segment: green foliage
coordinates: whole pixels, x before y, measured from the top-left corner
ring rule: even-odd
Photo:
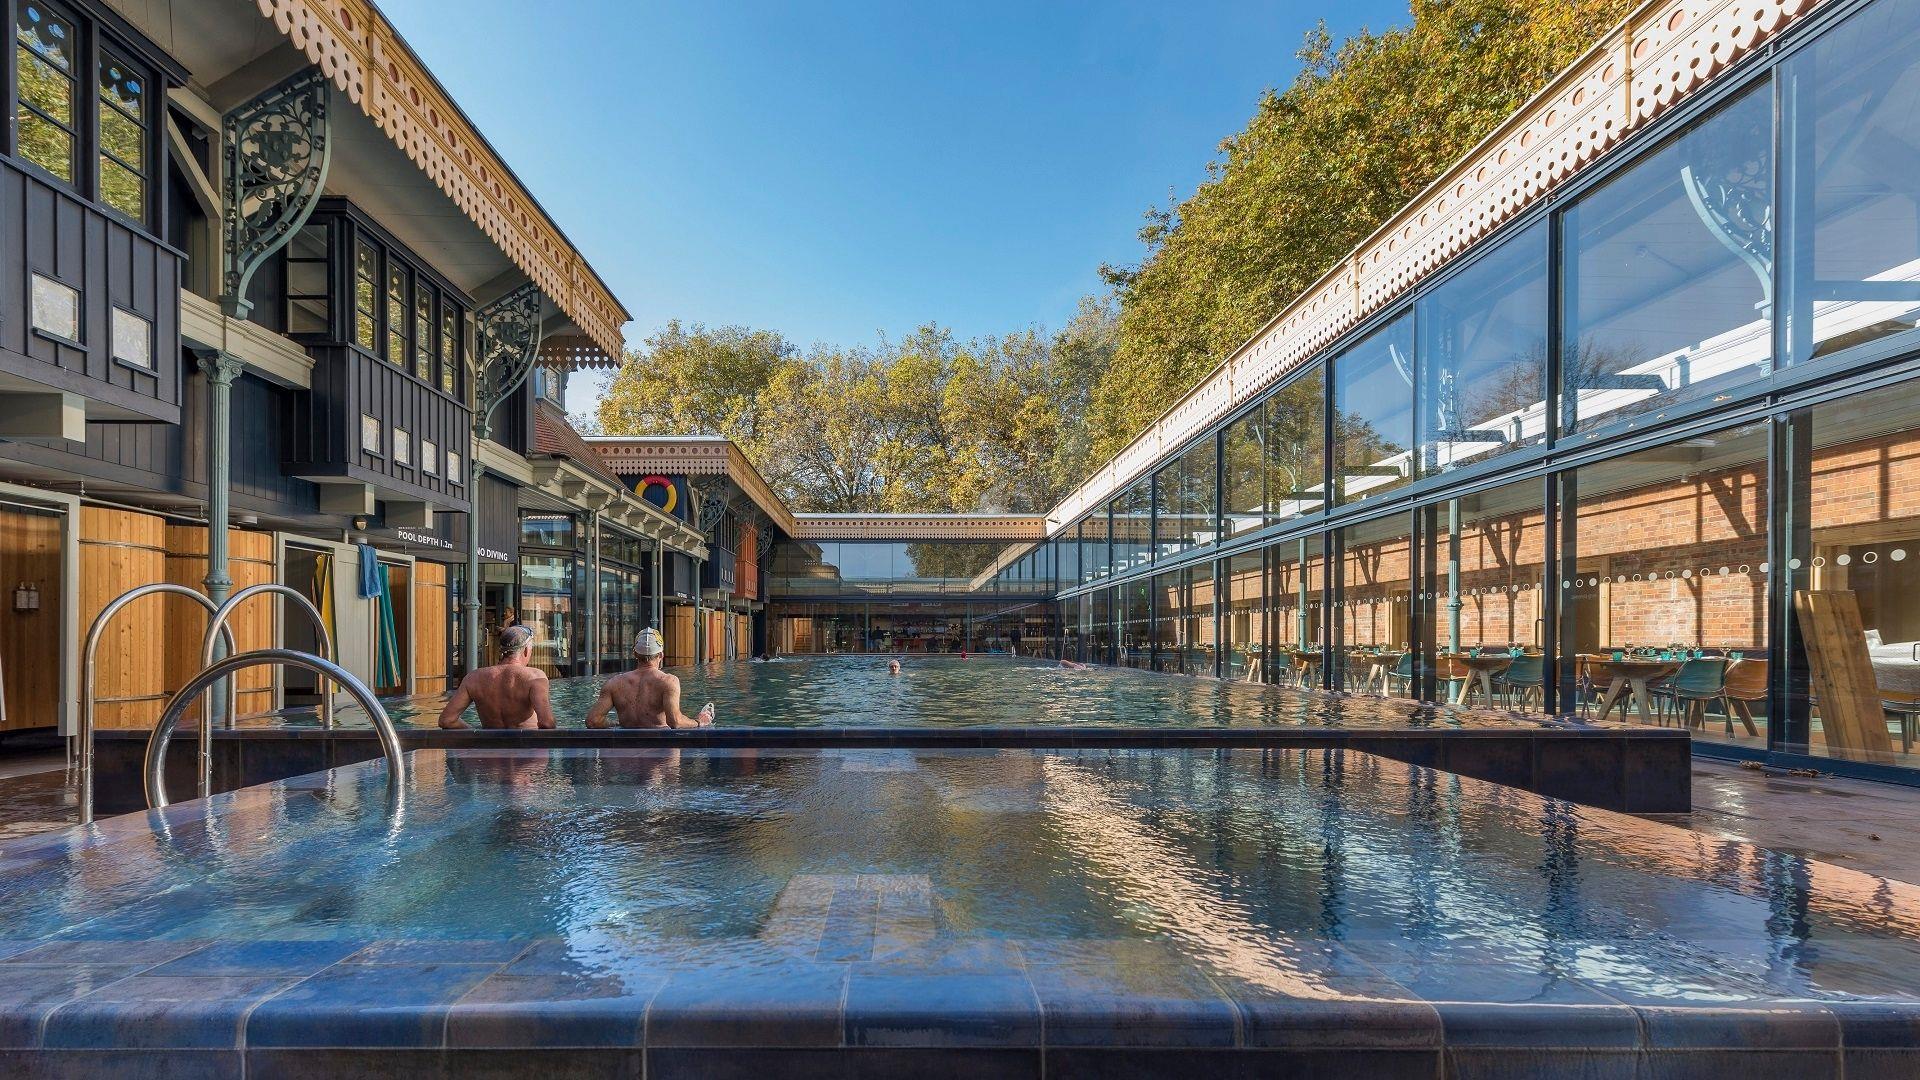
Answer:
[[[1089,300],[1057,335],[1034,331],[964,342],[932,323],[901,339],[866,348],[817,347],[803,355],[778,335],[735,328],[670,325],[627,356],[600,403],[592,425],[605,435],[720,434],[739,443],[777,492],[797,510],[820,512],[1040,511],[1048,508],[1082,478],[1090,439],[1085,424],[1093,380],[1109,365],[1115,343],[1115,311]]]
[[[1122,302],[1120,345],[1113,364],[1096,385],[1092,404],[1093,458],[1101,461],[1118,451],[1272,317],[1636,6],[1637,0],[1413,0],[1413,25],[1333,42],[1323,26],[1309,34],[1301,51],[1302,71],[1286,91],[1266,95],[1247,129],[1224,141],[1206,183],[1177,207],[1150,211],[1140,234],[1149,251],[1141,266],[1102,269]]]

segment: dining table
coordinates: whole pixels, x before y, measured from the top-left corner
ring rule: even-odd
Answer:
[[[1626,712],[1626,699],[1630,697],[1642,723],[1650,725],[1654,722],[1650,709],[1651,697],[1648,685],[1650,681],[1672,675],[1680,669],[1681,661],[1644,657],[1637,657],[1615,660],[1606,655],[1586,654],[1582,658],[1588,666],[1591,681],[1597,685],[1603,677],[1609,682],[1599,705],[1598,717],[1604,720],[1616,704],[1620,706],[1624,720]]]
[[[1486,652],[1478,654],[1468,652],[1443,652],[1438,655],[1440,660],[1450,660],[1458,663],[1467,669],[1467,677],[1460,680],[1451,700],[1453,704],[1464,705],[1476,685],[1484,693],[1487,704],[1491,706],[1494,700],[1494,677],[1506,671],[1512,664],[1514,657],[1506,652]]]
[[[1393,664],[1397,663],[1401,653],[1390,652],[1375,648],[1362,647],[1351,650],[1347,653],[1349,670],[1364,670],[1365,674],[1359,686],[1359,691],[1365,693],[1376,693],[1376,684],[1381,695],[1386,697],[1388,674]]]

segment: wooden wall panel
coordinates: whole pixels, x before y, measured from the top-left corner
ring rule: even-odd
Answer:
[[[169,602],[165,618],[167,640],[164,673],[164,688],[169,696],[200,670],[200,651],[207,623],[207,615],[183,599]],[[229,571],[235,590],[276,580],[272,534],[233,529],[229,530]],[[197,525],[169,525],[166,529],[166,579],[202,591],[207,569],[206,551],[207,529]],[[228,624],[234,631],[236,648],[241,651],[270,647],[275,641],[273,614],[279,598],[254,598],[236,612]],[[276,669],[264,666],[239,672],[237,706],[242,716],[272,710]]]
[[[61,685],[63,636],[60,623],[62,606],[62,515],[9,509],[0,511],[0,674],[4,675],[5,715],[0,727],[8,730],[49,727],[57,725]],[[24,582],[38,587],[39,609],[23,613],[13,609],[14,589]]]
[[[96,717],[99,727],[151,727],[157,720],[165,702],[164,627],[169,607],[190,603],[183,598],[147,597],[124,609],[107,629],[97,652]],[[102,608],[134,586],[166,580],[166,523],[158,516],[110,508],[82,507],[80,513],[80,574],[79,631],[83,638]]]
[[[419,694],[441,694],[449,691],[448,680],[450,600],[447,565],[422,560],[415,563],[413,575],[413,660],[415,667],[415,692]]]
[[[695,637],[694,631],[695,625],[693,607],[686,605],[671,605],[666,608],[666,651],[664,663],[668,667],[687,666],[694,663]]]

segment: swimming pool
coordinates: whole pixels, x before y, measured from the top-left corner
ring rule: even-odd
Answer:
[[[0,895],[12,917],[0,953],[0,1040],[32,1054],[173,1048],[314,1076],[399,1048],[539,1047],[653,1075],[783,1075],[820,1055],[952,1051],[987,1074],[1191,1075],[1202,1050],[1206,1069],[1328,1068],[1331,1075],[1434,1076],[1441,1061],[1495,1060],[1621,1076],[1664,1054],[1763,1054],[1776,1075],[1830,1076],[1867,1049],[1909,1055],[1920,1027],[1920,887],[1354,752],[1224,750],[712,750],[657,749],[418,751],[404,808],[388,812],[379,765],[362,765],[107,822],[101,829],[0,846]],[[843,1067],[886,1076],[930,1063],[883,1056]]]
[[[1466,727],[1564,725],[1571,722],[1485,709],[1469,709],[1364,695],[1343,695],[1108,667],[1067,670],[1053,663],[1002,658],[905,657],[901,675],[889,675],[886,656],[831,656],[768,662],[740,662],[675,670],[683,686],[683,709],[691,715],[707,700],[716,703],[719,723],[726,726],[799,727],[933,726],[942,727],[1117,725],[1139,727],[1196,726]],[[560,726],[580,726],[604,679],[597,676],[553,680],[550,697]],[[444,696],[394,702],[388,709],[398,725],[434,727]],[[341,708],[342,722],[355,722],[357,710]],[[294,722],[314,724],[311,712],[301,712]],[[282,721],[263,717],[263,725]]]

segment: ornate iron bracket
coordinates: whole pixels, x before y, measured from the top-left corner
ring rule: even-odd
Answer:
[[[527,380],[536,362],[540,337],[540,315],[544,297],[535,283],[528,282],[480,308],[476,313],[479,358],[476,368],[474,426],[476,438],[482,441],[490,436],[492,413]]]
[[[770,554],[776,543],[772,519],[764,517],[757,527],[756,536],[756,547],[757,565],[765,567]]]
[[[289,241],[308,220],[323,193],[331,155],[330,87],[326,76],[315,67],[294,76],[228,112],[223,119],[224,184],[222,305],[228,315],[244,319],[251,306],[245,295],[254,272]]]
[[[697,526],[704,539],[710,543],[714,541],[713,533],[721,522],[730,505],[726,482],[691,485],[700,498],[697,519]]]

